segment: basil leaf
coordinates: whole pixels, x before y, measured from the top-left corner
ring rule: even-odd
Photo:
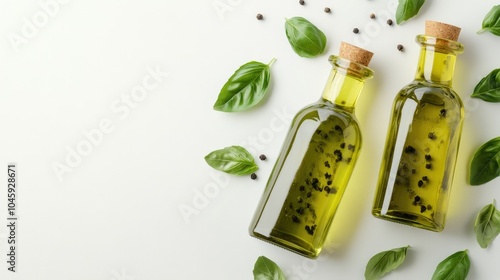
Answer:
[[[500,233],[500,212],[495,207],[494,203],[484,206],[477,216],[475,221],[474,228],[476,235],[476,239],[479,244],[482,248],[486,248]]]
[[[257,260],[254,266],[253,274],[254,276],[254,280],[285,280],[283,273],[277,264],[272,261],[264,256],[260,256]]]
[[[270,67],[275,60],[273,58],[269,64],[264,64],[260,62],[252,61],[241,66],[228,80],[223,86],[213,107],[215,110],[227,112],[234,112],[246,110],[256,105],[266,95],[270,81]]]
[[[500,5],[496,5],[490,10],[483,20],[482,25],[482,29],[478,31],[478,33],[482,33],[488,31],[495,35],[500,36]]]
[[[480,147],[475,153],[471,162],[470,169],[470,185],[480,185],[490,181],[499,176],[500,176],[500,136],[487,142]]]
[[[470,96],[474,98],[479,98],[485,101],[490,102],[500,102],[500,68],[492,71],[479,82],[474,89],[473,94]]]
[[[306,19],[301,17],[294,17],[290,19],[286,19],[285,26],[286,35],[290,44],[292,48],[299,56],[308,58],[315,57],[323,53],[326,46],[327,39],[324,33],[320,30],[313,24]]]
[[[456,280],[461,280],[466,279],[470,266],[470,261],[468,255],[468,250],[463,250],[465,251],[460,251],[453,254],[448,257],[437,265],[436,269],[432,277],[432,280],[447,280],[451,279]]]
[[[399,0],[398,6],[396,12],[396,21],[398,25],[407,20],[417,15],[420,9],[423,5],[425,2],[425,0]]]
[[[379,279],[402,264],[405,259],[407,250],[410,246],[405,247],[397,248],[390,250],[381,252],[375,255],[371,258],[367,264],[364,275],[366,280],[374,280]]]
[[[252,173],[259,169],[255,163],[254,159],[250,153],[244,148],[240,146],[231,146],[226,148],[214,151],[205,156],[205,161],[212,167],[217,170],[225,172],[229,174],[240,175],[247,175]]]

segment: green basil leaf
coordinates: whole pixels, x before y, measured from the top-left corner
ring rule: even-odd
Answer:
[[[254,280],[285,280],[283,273],[278,265],[271,260],[267,258],[264,256],[260,256],[257,260],[254,266],[253,274],[254,276]]]
[[[407,250],[410,246],[405,247],[397,248],[390,250],[381,252],[373,256],[369,261],[366,266],[365,273],[364,275],[366,280],[374,280],[379,279],[388,273],[395,269],[402,264],[405,259]]]
[[[479,98],[485,101],[490,102],[500,102],[500,68],[492,71],[479,82],[474,89],[473,94],[470,96],[474,98]]]
[[[417,15],[420,9],[423,5],[425,2],[425,0],[399,0],[398,5],[396,12],[396,21],[398,25],[407,20]]]
[[[486,248],[500,233],[500,212],[495,207],[494,203],[484,206],[477,216],[475,221],[474,228],[476,235],[476,239],[479,244],[482,248]]]
[[[475,153],[471,162],[470,169],[470,185],[480,185],[490,181],[499,176],[500,176],[500,136],[487,142],[480,147]]]
[[[495,35],[500,36],[500,5],[496,5],[490,10],[483,20],[482,25],[482,29],[478,31],[478,33],[482,33],[487,31],[490,32]]]
[[[215,110],[227,112],[234,112],[246,110],[254,106],[263,99],[267,92],[270,81],[270,68],[275,59],[273,58],[269,64],[264,64],[260,62],[252,61],[241,66],[228,80],[223,86],[213,107]]]
[[[258,168],[251,154],[244,148],[240,146],[231,146],[226,148],[214,151],[205,156],[205,161],[212,167],[217,170],[225,172],[229,174],[240,175],[247,175],[255,172]]]
[[[451,280],[449,279],[458,280],[462,280],[466,279],[470,266],[470,261],[468,255],[468,250],[463,250],[465,251],[460,251],[453,254],[448,257],[437,265],[436,269],[432,277],[432,280]]]
[[[320,30],[313,24],[306,19],[302,17],[294,17],[290,19],[286,19],[285,26],[286,35],[290,44],[292,48],[299,56],[308,58],[315,57],[323,53],[326,46],[327,39],[324,33]]]

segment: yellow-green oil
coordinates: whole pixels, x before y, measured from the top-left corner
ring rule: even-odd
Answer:
[[[394,102],[392,116],[380,173],[377,191],[372,212],[374,216],[434,231],[440,231],[444,228],[446,215],[460,139],[463,115],[463,105],[458,95],[450,88],[456,56],[447,52],[441,52],[426,49],[421,55],[416,80],[400,91]]]
[[[269,180],[264,194],[250,228],[251,235],[311,258],[317,258],[324,243],[331,223],[345,190],[361,147],[361,136],[358,124],[353,113],[355,103],[363,85],[363,79],[349,76],[337,69],[330,76],[322,98],[317,102],[303,109],[296,115]]]

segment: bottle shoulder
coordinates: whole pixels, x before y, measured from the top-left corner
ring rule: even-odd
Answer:
[[[296,115],[296,120],[303,119],[313,118],[319,121],[330,119],[333,118],[337,118],[342,120],[346,123],[351,123],[351,125],[358,125],[358,121],[354,113],[344,109],[340,106],[338,106],[326,100],[321,99],[317,101],[302,108]]]
[[[397,97],[410,98],[415,98],[419,99],[425,94],[432,94],[447,99],[456,100],[461,103],[461,99],[459,95],[449,86],[440,84],[430,83],[422,81],[415,80],[401,89],[398,93]]]

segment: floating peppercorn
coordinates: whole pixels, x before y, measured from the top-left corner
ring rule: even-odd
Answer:
[[[325,161],[324,165],[326,166],[324,167],[330,168],[331,167],[328,161]]]
[[[330,191],[330,187],[329,186],[325,186],[324,189],[326,193],[329,193]]]
[[[330,179],[328,182],[327,180],[327,185],[329,186],[333,183]]]
[[[411,171],[413,175],[414,174],[416,173],[416,169],[412,169]]]
[[[417,196],[414,197],[414,201],[417,202],[419,202],[421,198],[417,195]]]
[[[328,7],[325,7],[324,10],[325,13],[330,13],[331,11],[332,10]]]
[[[256,15],[257,20],[262,20],[263,19],[263,15],[259,13],[259,14]]]
[[[398,51],[400,51],[400,52],[404,50],[404,46],[402,44],[398,44],[397,47]]]
[[[348,150],[354,150],[355,146],[350,144],[348,146]]]
[[[359,29],[358,28],[354,28],[353,31],[354,34],[358,34],[359,33]]]
[[[257,177],[256,173],[252,173],[251,175],[251,179],[254,180],[258,179],[257,178]]]
[[[266,155],[262,154],[259,156],[259,159],[263,161],[267,159]]]
[[[424,181],[428,181],[428,177],[427,176],[423,176],[422,179]]]
[[[404,153],[415,153],[416,151],[416,149],[410,145],[411,146],[407,146],[404,151],[406,152]]]
[[[300,0],[299,3],[301,5],[305,5],[305,1],[304,0]]]
[[[341,143],[340,146],[340,148],[344,149],[345,147],[345,143]]]
[[[299,188],[299,189],[301,192],[305,190],[305,186],[301,185]]]
[[[446,109],[441,109],[440,112],[440,116],[445,117],[446,115]]]
[[[418,183],[418,187],[422,187],[424,183],[423,180],[419,180]]]
[[[306,194],[307,198],[309,198],[313,195],[311,194],[313,193],[309,192]]]
[[[394,25],[393,24],[393,21],[390,19],[389,19],[385,22],[390,26]]]
[[[299,223],[300,222],[299,218],[295,215],[292,216],[292,221],[295,223]]]
[[[301,207],[299,207],[296,211],[297,213],[302,215],[303,213],[304,215],[304,209]]]
[[[428,138],[432,140],[435,140],[436,138],[436,136],[434,132],[430,132],[428,135]]]
[[[371,19],[375,19],[376,17],[374,13],[371,13],[370,16]]]
[[[298,197],[297,200],[298,203],[302,203],[303,201],[302,197]]]
[[[432,167],[432,165],[428,163],[428,164],[425,165],[426,170],[427,169],[431,169]]]
[[[427,210],[426,206],[422,205],[421,206],[420,212],[422,213],[426,211]]]

